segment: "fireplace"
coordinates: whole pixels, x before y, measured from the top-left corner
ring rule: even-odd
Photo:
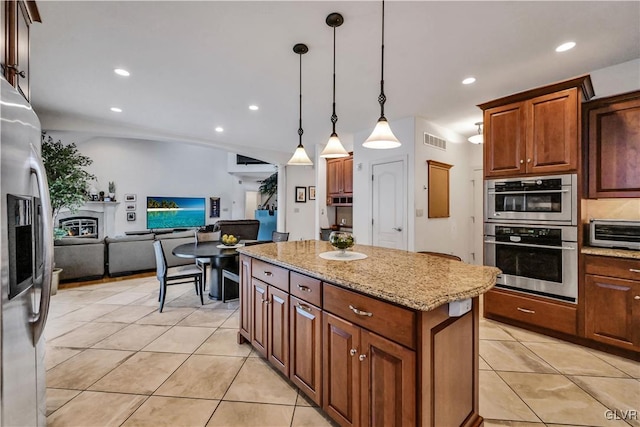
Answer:
[[[81,216],[74,216],[59,220],[59,227],[68,231],[67,237],[75,237],[98,238],[99,233],[98,231],[99,219],[95,217]]]
[[[65,209],[57,215],[55,221],[58,226],[72,231],[69,236],[80,237],[89,237],[103,239],[108,236],[115,236],[115,212],[120,202],[99,202],[87,201],[78,211],[74,212]]]

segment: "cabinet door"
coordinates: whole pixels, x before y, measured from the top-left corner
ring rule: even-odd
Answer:
[[[359,373],[360,363],[358,357],[359,353],[360,329],[351,323],[324,312],[323,314],[323,408],[328,415],[342,426],[358,426],[360,415],[360,382]]]
[[[251,320],[252,330],[251,341],[253,346],[263,357],[267,358],[267,349],[268,331],[267,326],[268,322],[267,311],[268,302],[267,285],[255,279],[252,279],[252,290],[251,301],[250,303],[252,308],[251,313]]]
[[[616,278],[592,275],[586,275],[585,304],[585,327],[586,337],[594,340],[624,348],[637,349],[640,345],[640,282]]]
[[[252,293],[251,284],[251,259],[245,255],[241,255],[240,258],[240,326],[239,333],[248,340],[251,341],[251,297]]]
[[[342,193],[342,171],[343,163],[341,159],[335,159],[327,161],[327,191],[328,195],[337,195]]]
[[[588,111],[589,191],[589,198],[618,197],[640,197],[640,174],[637,169],[640,162],[640,91],[636,97]]]
[[[353,194],[353,158],[349,157],[344,159],[342,168],[343,190],[342,192],[348,194]]]
[[[321,407],[322,358],[322,318],[320,309],[297,298],[290,296],[290,378],[295,385],[317,404]]]
[[[579,102],[576,88],[573,88],[534,98],[526,103],[527,107],[526,168],[527,173],[573,172],[577,170],[578,146],[578,120]]]
[[[361,425],[385,427],[390,426],[414,426],[416,422],[416,369],[415,352],[405,348],[376,334],[361,330],[361,352],[358,357],[361,364]]]
[[[275,368],[279,370],[285,375],[289,375],[289,309],[289,296],[286,292],[269,285],[268,292],[268,355],[268,359]]]
[[[504,176],[525,173],[525,144],[526,133],[525,124],[526,114],[523,102],[487,109],[484,113],[484,134],[485,138],[484,149],[484,166],[485,176]]]

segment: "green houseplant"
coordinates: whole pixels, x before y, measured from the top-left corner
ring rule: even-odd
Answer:
[[[268,196],[266,200],[262,206],[267,206],[270,200],[277,192],[278,173],[276,172],[261,182],[259,188],[259,192],[263,195]]]
[[[65,146],[59,139],[56,143],[52,137],[42,132],[42,157],[48,180],[52,211],[52,217],[55,218],[61,209],[67,208],[74,212],[86,202],[86,190],[91,180],[95,179],[94,175],[83,169],[94,162],[88,157],[79,153],[74,142]]]

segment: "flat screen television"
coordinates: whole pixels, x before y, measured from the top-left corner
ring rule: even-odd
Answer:
[[[183,228],[200,227],[205,225],[205,217],[206,209],[205,198],[181,197],[147,197],[147,229]]]

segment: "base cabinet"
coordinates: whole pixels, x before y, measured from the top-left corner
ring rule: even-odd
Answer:
[[[415,399],[416,381],[416,357],[414,352],[378,335],[363,329],[347,321],[325,312],[323,318],[325,344],[324,349],[324,410],[342,426],[402,426],[415,425],[416,407]]]
[[[289,316],[290,328],[290,380],[314,402],[320,406],[322,401],[322,313],[321,309],[291,295]]]
[[[618,347],[640,352],[640,260],[625,260],[594,256],[585,256],[585,263],[585,334],[586,338]]]
[[[268,285],[256,279],[252,279],[252,314],[251,318],[253,326],[252,343],[257,352],[266,358],[279,370],[285,375],[288,375],[289,345],[289,294],[275,287]]]

